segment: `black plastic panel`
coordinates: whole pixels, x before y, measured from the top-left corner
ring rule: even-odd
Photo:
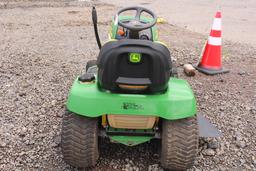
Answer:
[[[152,92],[156,92],[163,91],[167,88],[168,82],[170,76],[171,64],[171,59],[169,50],[165,46],[161,44],[152,42],[147,40],[124,39],[117,41],[112,41],[105,44],[102,48],[100,52],[97,60],[98,70],[98,79],[101,87],[108,90],[113,91],[118,91],[118,83],[120,82],[120,78],[124,78],[129,81],[127,83],[134,85],[142,85],[144,81],[144,84],[149,86],[148,91]],[[137,63],[133,63],[129,61],[129,53],[140,53],[142,57],[141,62]],[[134,79],[134,83],[129,82]]]

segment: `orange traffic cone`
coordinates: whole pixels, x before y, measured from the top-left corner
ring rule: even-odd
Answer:
[[[207,41],[201,61],[196,67],[197,70],[206,74],[211,75],[229,72],[229,70],[226,70],[222,68],[221,49],[221,12],[218,11],[215,16],[215,17],[211,31]]]

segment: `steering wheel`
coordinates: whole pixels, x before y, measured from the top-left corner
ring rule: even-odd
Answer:
[[[128,29],[132,31],[139,31],[147,29],[155,25],[157,21],[157,18],[155,14],[150,10],[143,7],[126,7],[128,8],[124,8],[118,11],[116,18],[117,21],[118,19],[118,24],[123,27]],[[119,20],[119,15],[124,12],[128,11],[132,11],[130,10],[135,10],[136,12],[136,14],[134,18],[127,20]],[[146,12],[148,14],[152,17],[152,21],[151,21],[147,23],[140,20],[140,19],[142,12]]]

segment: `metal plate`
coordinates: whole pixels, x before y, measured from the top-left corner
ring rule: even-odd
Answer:
[[[199,127],[199,136],[202,137],[218,137],[222,136],[222,134],[212,123],[211,124],[209,120],[202,115],[201,114],[197,114],[198,123]]]

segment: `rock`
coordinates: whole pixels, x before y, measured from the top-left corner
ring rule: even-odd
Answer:
[[[247,146],[245,141],[238,141],[240,140],[236,141],[236,146],[240,148],[245,148]]]
[[[202,151],[202,154],[208,156],[214,156],[215,155],[215,151],[212,149],[206,149]]]
[[[256,168],[256,159],[253,159],[252,163]]]
[[[18,132],[20,137],[23,137],[27,135],[27,129],[28,128],[24,127],[18,130]]]
[[[26,96],[26,92],[23,92],[19,93],[19,96],[22,97]]]
[[[57,104],[57,100],[52,100],[51,103],[52,106],[55,106]]]
[[[241,72],[240,70],[238,74],[242,76],[247,75],[248,75],[248,72],[241,70]]]
[[[139,171],[139,168],[135,166],[133,167],[133,171]]]
[[[217,149],[219,146],[218,141],[214,140],[212,141],[211,141],[207,144],[207,148],[213,149]]]
[[[133,168],[132,167],[129,163],[125,165],[125,170],[128,171],[133,171]]]
[[[249,165],[245,164],[243,165],[246,169],[247,170],[251,170],[252,169]]]
[[[252,110],[251,109],[251,107],[249,106],[247,106],[244,108],[248,111]]]
[[[55,147],[59,146],[61,142],[61,136],[57,135],[59,136],[55,136],[53,139],[53,141],[52,146]]]
[[[226,171],[227,170],[224,166],[220,166],[219,169],[219,171]]]
[[[19,153],[19,156],[22,156],[26,154],[26,153],[22,151],[22,152]]]
[[[190,64],[186,64],[182,67],[184,67],[184,71],[187,76],[194,76],[195,74],[196,69]]]
[[[194,171],[203,171],[197,168],[195,168]]]
[[[158,170],[158,164],[154,164],[156,165],[151,165],[148,167],[148,171],[156,171],[157,168]]]
[[[208,100],[209,98],[208,94],[207,96],[206,94],[204,97],[205,100]]]
[[[6,147],[7,144],[4,142],[0,141],[0,147]]]
[[[225,109],[224,107],[220,107],[219,110],[223,112]]]
[[[63,113],[62,112],[58,112],[54,115],[58,118],[62,118],[63,117]]]
[[[242,140],[242,135],[240,131],[236,131],[234,135],[235,140],[239,141]]]
[[[241,165],[243,165],[246,161],[243,159],[241,159],[239,160]]]

